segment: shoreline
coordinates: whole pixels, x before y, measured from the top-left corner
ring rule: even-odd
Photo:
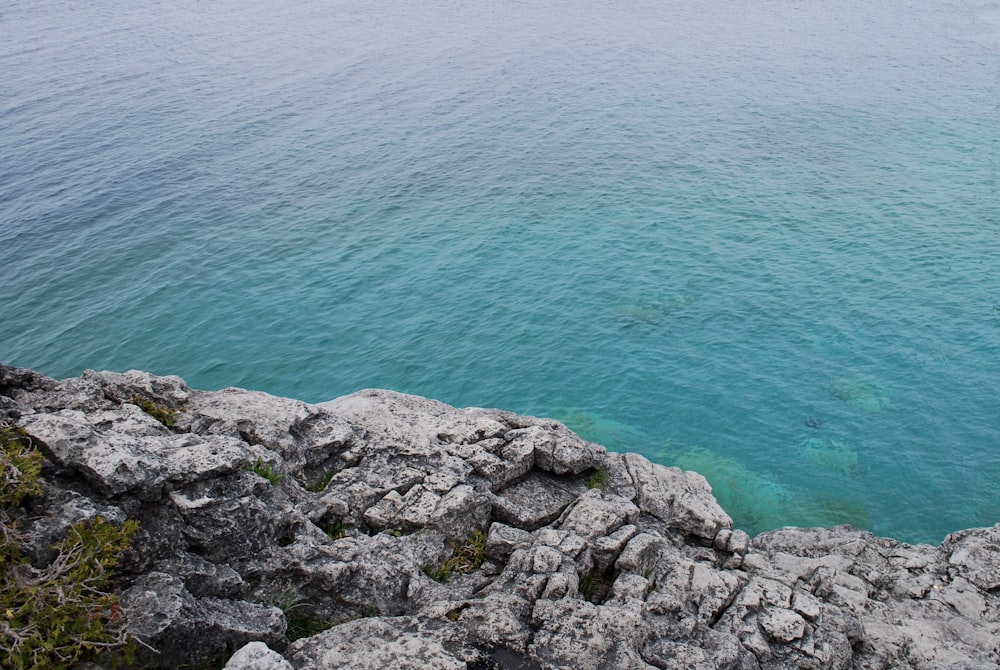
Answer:
[[[18,509],[29,553],[42,561],[46,547],[72,524],[99,516],[114,523],[139,522],[132,546],[116,569],[115,589],[145,668],[229,659],[226,668],[573,668],[998,667],[994,644],[1000,633],[1000,526],[953,532],[939,546],[911,545],[852,528],[785,528],[750,537],[733,526],[703,477],[585,441],[557,422],[493,409],[455,408],[426,398],[370,389],[314,405],[244,389],[192,390],[178,377],[91,371],[59,382],[29,370],[0,366],[0,410],[44,455],[45,492]]]

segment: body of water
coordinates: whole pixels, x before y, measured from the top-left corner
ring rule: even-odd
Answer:
[[[198,2],[11,0],[0,8],[0,360],[63,377],[91,368],[179,374],[196,388],[242,386],[317,402],[365,387],[389,387],[461,405],[493,406],[560,419],[590,439],[704,473],[738,524],[754,532],[779,526],[849,523],[905,540],[938,542],[951,530],[1000,522],[1000,4],[973,0],[855,0],[389,1]]]

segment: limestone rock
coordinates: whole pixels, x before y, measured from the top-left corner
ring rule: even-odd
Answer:
[[[433,630],[425,630],[414,617],[403,617],[395,619],[364,619],[347,623],[313,637],[293,643],[287,652],[297,670],[422,670],[426,668],[445,670],[466,670],[468,661],[476,657],[471,652],[453,653],[446,649],[439,634]]]
[[[797,613],[788,609],[768,607],[763,610],[759,617],[760,625],[767,635],[779,642],[789,643],[802,638],[805,633],[805,620]]]
[[[577,480],[561,480],[550,474],[541,472],[533,472],[519,482],[505,489],[493,497],[493,515],[500,521],[525,530],[534,530],[555,521],[574,500],[587,489],[584,482]]]
[[[284,638],[285,621],[279,609],[245,601],[208,598],[196,598],[187,591],[180,580],[166,573],[150,572],[142,577],[131,587],[122,593],[121,601],[129,622],[129,630],[147,645],[138,648],[142,660],[163,667],[175,666],[217,656],[230,648],[238,647],[254,639],[280,646]],[[155,649],[155,654],[151,653],[148,647]]]
[[[564,598],[556,601],[539,599],[533,613],[533,621],[538,630],[529,649],[532,656],[538,658],[546,667],[588,670],[618,669],[623,670],[637,670],[654,667],[644,661],[639,651],[646,639],[647,629],[639,614],[625,609],[599,606],[574,598]]]
[[[514,550],[525,544],[527,539],[531,535],[526,531],[495,521],[490,527],[484,549],[487,556],[503,561],[507,559]]]
[[[0,365],[0,414],[24,428],[45,456],[45,493],[12,512],[34,565],[45,565],[72,523],[100,516],[114,523],[137,518],[140,527],[117,569],[115,581],[131,632],[155,652],[140,644],[140,662],[151,668],[206,665],[237,649],[226,667],[233,670],[303,670],[311,668],[715,668],[733,670],[801,668],[998,668],[997,643],[1000,636],[1000,526],[956,532],[939,547],[907,545],[847,526],[824,529],[785,528],[751,538],[730,521],[701,475],[660,466],[637,454],[610,454],[554,421],[480,408],[457,409],[425,398],[371,389],[315,405],[239,389],[192,391],[177,377],[88,371],[79,378],[56,381],[33,372]],[[177,413],[177,422],[169,428],[135,404],[141,396]],[[588,473],[607,471],[604,488],[588,489]]]
[[[608,536],[637,515],[639,510],[632,502],[613,494],[606,494],[598,489],[590,489],[578,497],[572,507],[564,514],[560,524],[561,529],[579,534],[584,537],[593,538]]]
[[[626,454],[624,458],[625,464],[638,492],[636,501],[640,509],[662,521],[670,528],[676,528],[687,534],[713,541],[719,529],[732,527],[732,520],[719,506],[712,495],[708,483],[701,475],[655,464],[636,454]]]
[[[995,592],[1000,586],[1000,524],[991,528],[962,531],[951,535],[944,541],[942,549],[949,552],[948,561],[951,571],[964,577],[981,589]]]
[[[225,666],[223,670],[294,670],[291,664],[280,655],[261,642],[255,641],[246,644],[231,657]]]

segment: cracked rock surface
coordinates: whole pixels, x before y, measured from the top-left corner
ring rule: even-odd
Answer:
[[[586,442],[558,422],[487,409],[457,409],[428,399],[372,389],[315,405],[239,389],[206,392],[189,389],[178,377],[88,371],[78,378],[57,381],[24,369],[0,366],[0,414],[23,428],[45,456],[46,495],[26,501],[18,519],[39,561],[70,524],[98,515],[115,522],[138,518],[141,527],[118,572],[118,589],[132,632],[145,642],[136,661],[144,667],[171,668],[225,661],[230,670],[461,668],[532,669],[1000,668],[1000,526],[955,532],[938,547],[909,545],[851,528],[774,530],[751,539],[719,507],[703,477]],[[134,403],[139,397],[177,413],[169,428]]]

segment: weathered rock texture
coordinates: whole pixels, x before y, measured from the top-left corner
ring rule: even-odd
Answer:
[[[371,389],[315,406],[246,390],[194,391],[177,377],[87,372],[82,377],[58,382],[30,371],[0,366],[0,414],[23,427],[46,456],[47,495],[30,501],[20,518],[39,561],[70,523],[99,515],[112,520],[139,519],[141,530],[120,571],[119,589],[132,632],[157,652],[140,647],[141,664],[169,668],[230,656],[229,669],[554,668],[580,669],[651,668],[999,668],[1000,662],[1000,526],[954,533],[939,547],[911,546],[845,526],[829,529],[783,529],[751,538],[732,527],[701,475],[653,464],[637,454],[615,454],[581,439],[557,422],[486,409],[457,409],[419,397]],[[483,563],[440,584],[432,575],[477,529],[485,535]],[[170,429],[132,403],[139,396],[181,412]],[[588,488],[588,478],[599,470],[609,475],[602,488]]]

